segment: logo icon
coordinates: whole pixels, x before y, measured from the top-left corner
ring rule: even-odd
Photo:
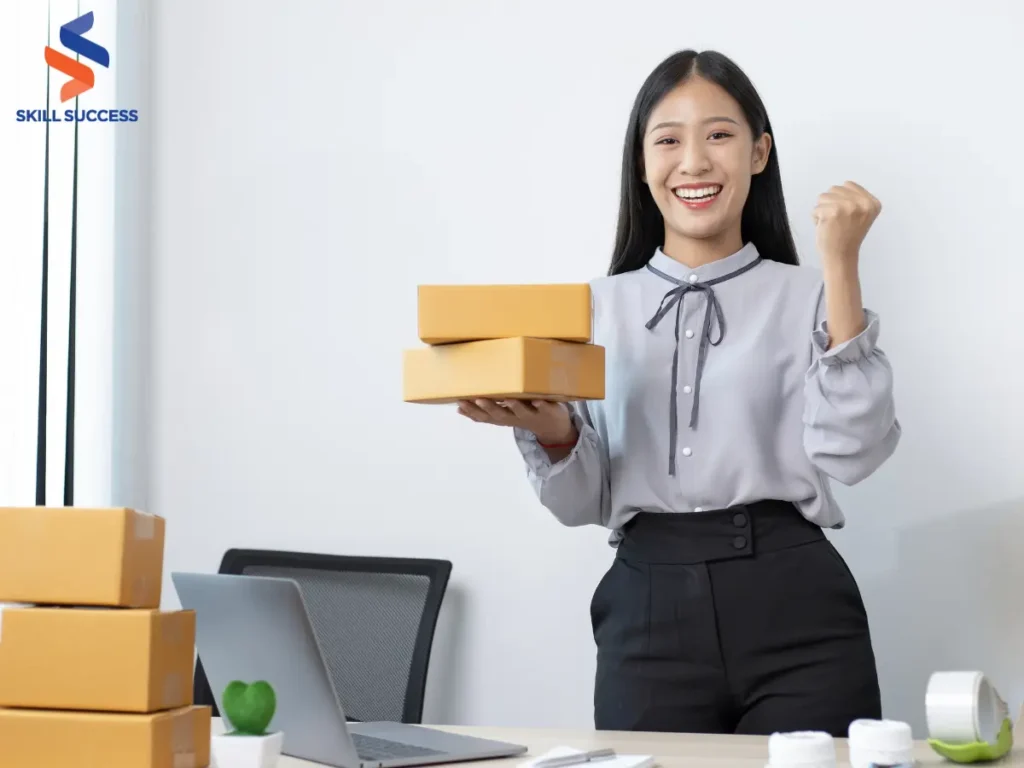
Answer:
[[[94,12],[89,12],[61,26],[59,36],[61,44],[66,48],[84,58],[106,68],[110,66],[110,55],[106,48],[83,37],[94,25]],[[86,64],[71,58],[49,46],[45,46],[44,54],[47,65],[72,79],[63,85],[60,92],[61,102],[65,102],[78,96],[94,87],[95,79],[93,69]]]

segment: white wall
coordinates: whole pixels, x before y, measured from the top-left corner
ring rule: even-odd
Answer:
[[[151,505],[169,519],[168,569],[215,569],[226,547],[261,546],[341,553],[447,557],[455,567],[432,667],[427,720],[487,724],[590,725],[594,658],[587,611],[592,589],[613,556],[600,529],[561,529],[531,495],[509,433],[461,421],[451,409],[401,403],[400,350],[416,341],[415,286],[422,282],[584,281],[605,271],[614,227],[622,134],[635,92],[650,69],[678,47],[716,47],[735,57],[760,87],[774,124],[794,226],[806,262],[815,263],[810,214],[817,193],[850,177],[864,184],[886,204],[863,256],[864,295],[882,317],[882,343],[895,364],[904,440],[895,458],[868,483],[838,491],[851,523],[834,539],[861,580],[874,626],[888,716],[907,719],[923,734],[923,684],[933,668],[982,667],[1015,703],[1024,695],[1024,623],[1015,617],[1024,570],[1018,546],[1024,527],[1024,414],[1021,399],[1024,260],[1019,239],[1024,163],[1017,148],[1024,111],[1015,97],[1024,13],[1011,2],[931,3],[925,16],[909,4],[862,2],[855,11],[822,3],[689,3],[376,1],[369,3],[174,0],[155,9]]]

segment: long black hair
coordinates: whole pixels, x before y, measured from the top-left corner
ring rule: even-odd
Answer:
[[[772,144],[766,166],[761,173],[753,176],[741,219],[742,240],[753,243],[763,258],[794,265],[799,261],[786,210],[774,137],[765,107],[750,80],[730,58],[716,51],[683,50],[668,57],[648,76],[636,98],[631,113],[623,150],[620,208],[614,249],[609,270],[610,275],[636,270],[644,266],[664,240],[664,222],[649,189],[642,180],[644,132],[652,111],[668,93],[694,75],[715,83],[725,89],[741,106],[755,139],[765,132],[772,136]]]

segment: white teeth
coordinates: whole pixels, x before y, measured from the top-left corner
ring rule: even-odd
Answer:
[[[699,199],[712,197],[720,192],[722,188],[719,184],[706,187],[693,189],[689,188],[681,188],[674,190],[676,196],[686,199]]]

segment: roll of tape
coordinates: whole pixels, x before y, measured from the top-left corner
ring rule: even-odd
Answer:
[[[836,754],[834,740],[829,733],[817,731],[798,731],[794,732],[776,733],[770,735],[768,745],[769,761],[766,768],[834,768],[836,764]]]
[[[1004,722],[1009,716],[1008,706],[985,676],[979,671],[947,671],[934,673],[929,680],[926,693],[926,717],[929,734],[932,739],[949,744],[968,744],[982,742],[995,745]]]
[[[849,760],[852,768],[876,768],[882,766],[909,766],[913,764],[914,745],[911,728],[907,723],[893,720],[860,719],[852,722],[848,730]]]

